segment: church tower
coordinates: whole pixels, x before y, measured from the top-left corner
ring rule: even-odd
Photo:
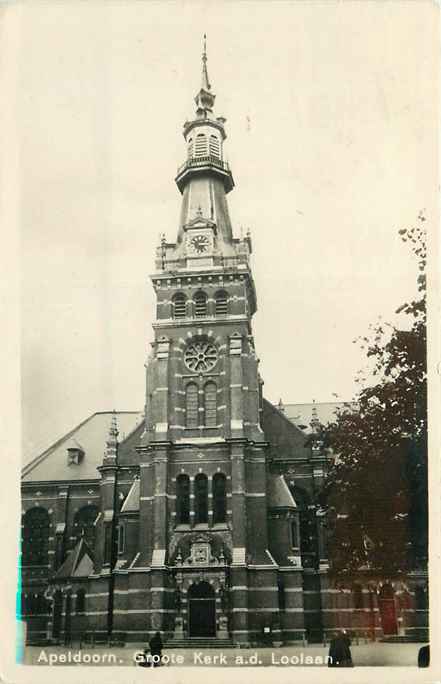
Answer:
[[[139,506],[139,552],[131,569],[148,570],[151,593],[151,630],[159,629],[175,637],[230,637],[237,643],[249,643],[251,632],[261,633],[268,620],[278,632],[278,567],[268,548],[268,493],[267,443],[261,425],[262,409],[261,386],[252,330],[252,317],[256,310],[256,295],[250,263],[251,236],[234,237],[226,196],[235,187],[231,170],[224,157],[225,118],[214,114],[215,97],[208,77],[206,47],[204,43],[201,86],[195,98],[195,116],[184,124],[186,159],[179,169],[175,180],[182,199],[176,242],[167,242],[163,236],[157,251],[155,272],[151,277],[157,301],[153,346],[146,367],[146,424],[141,444],[136,448],[140,458]]]

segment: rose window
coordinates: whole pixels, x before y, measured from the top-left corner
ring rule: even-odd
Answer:
[[[205,372],[210,370],[215,366],[218,357],[216,348],[212,343],[206,342],[201,342],[199,343],[195,343],[188,346],[184,354],[184,361],[187,367],[190,370],[194,372]]]

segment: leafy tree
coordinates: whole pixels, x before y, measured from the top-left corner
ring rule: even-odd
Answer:
[[[426,262],[425,217],[421,213],[414,227],[398,231],[402,240],[409,243],[418,261],[418,294],[414,301],[404,303],[396,312],[404,315],[402,328],[380,323],[372,326],[369,334],[360,340],[372,367],[374,380],[369,383],[366,377],[358,378],[362,385],[354,404],[346,405],[338,414],[335,421],[324,429],[323,441],[335,455],[322,496],[322,503],[328,509],[329,553],[333,571],[339,576],[363,568],[388,574],[404,572],[411,568],[424,565],[427,559],[428,496],[427,485],[427,384],[426,361]]]

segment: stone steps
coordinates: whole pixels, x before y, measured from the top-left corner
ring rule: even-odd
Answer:
[[[425,643],[429,639],[420,638],[416,636],[398,635],[393,635],[389,636],[385,636],[379,639],[379,642],[384,643]]]
[[[220,648],[232,648],[233,644],[232,640],[228,638],[204,637],[192,637],[188,638],[169,639],[165,642],[164,649],[168,649],[183,648],[187,649]]]

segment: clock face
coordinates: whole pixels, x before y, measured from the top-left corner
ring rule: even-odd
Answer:
[[[193,236],[189,237],[188,242],[188,246],[191,252],[195,254],[203,254],[207,252],[210,245],[210,241],[208,235],[198,234]]]

